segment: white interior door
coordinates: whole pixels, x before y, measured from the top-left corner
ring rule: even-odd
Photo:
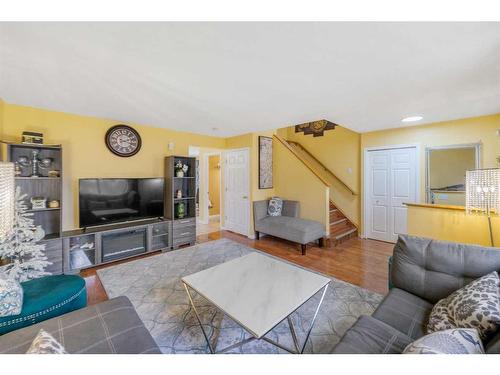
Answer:
[[[417,202],[417,162],[416,147],[401,148],[369,151],[367,161],[367,179],[365,183],[366,194],[365,213],[366,237],[391,242],[396,242],[399,234],[407,234],[407,207],[402,203],[409,202]]]
[[[224,163],[224,228],[228,230],[248,236],[249,232],[250,215],[249,198],[249,149],[243,149],[241,150],[234,150],[228,151],[223,153]]]

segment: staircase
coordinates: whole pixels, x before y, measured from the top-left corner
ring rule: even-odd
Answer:
[[[350,238],[357,236],[358,229],[353,223],[349,221],[339,209],[330,201],[329,208],[330,232],[330,243],[335,246],[344,241]]]
[[[359,195],[354,190],[323,164],[305,148],[300,143],[288,140],[274,133],[273,138],[282,144],[316,176],[326,186],[331,188],[333,183],[347,190],[353,196]],[[329,244],[335,246],[347,239],[358,236],[358,228],[335,204],[330,194],[329,207]],[[333,177],[333,181],[326,176]],[[332,189],[329,193],[332,194]]]
[[[335,246],[348,239],[357,236],[358,232],[357,226],[350,221],[334,203],[330,199],[329,206],[330,236],[329,241]],[[322,163],[303,146],[300,143],[288,140],[284,140],[295,150],[297,156],[307,163],[321,176],[327,174],[333,177],[337,184],[339,184],[349,191],[353,196],[358,194],[353,190],[343,181]]]

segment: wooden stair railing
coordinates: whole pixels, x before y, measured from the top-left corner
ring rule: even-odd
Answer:
[[[299,143],[294,141],[286,140],[286,142],[295,146],[299,148],[318,164],[322,169],[332,176],[345,188],[353,195],[359,195],[355,191],[327,167],[313,155],[303,146]]]
[[[318,171],[297,152],[289,143],[289,142],[280,136],[276,134],[275,133],[272,137],[278,141],[286,148],[301,162],[322,182],[325,186],[330,187],[331,185]]]

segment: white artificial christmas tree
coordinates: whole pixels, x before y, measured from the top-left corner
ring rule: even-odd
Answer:
[[[21,282],[51,274],[43,270],[46,266],[53,263],[48,262],[44,252],[45,248],[45,244],[38,244],[45,234],[42,228],[34,225],[34,220],[30,217],[34,214],[26,212],[27,207],[24,201],[25,195],[22,194],[18,186],[15,195],[14,225],[12,230],[4,242],[0,243],[0,261],[9,262],[0,268],[0,273],[6,274],[10,278],[15,279]]]

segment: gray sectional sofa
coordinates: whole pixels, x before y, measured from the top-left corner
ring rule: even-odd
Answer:
[[[258,240],[261,233],[270,235],[297,243],[301,244],[302,255],[306,255],[306,247],[308,243],[318,240],[321,247],[324,246],[326,231],[324,225],[318,222],[311,220],[299,218],[299,201],[283,200],[283,204],[281,216],[268,216],[268,210],[269,200],[253,201],[254,225],[256,239]]]
[[[346,333],[334,349],[334,353],[344,354],[353,353],[374,353],[378,354],[391,353],[401,353],[408,344],[425,335],[428,318],[434,304],[475,279],[494,271],[500,271],[500,248],[492,248],[441,241],[409,236],[400,236],[394,250],[390,275],[390,281],[393,287],[372,316],[362,316]],[[486,353],[500,353],[500,331],[485,344]]]
[[[73,354],[138,354],[161,353],[159,348],[139,317],[136,311],[127,297],[119,297],[101,303],[83,308],[0,336],[0,354],[17,354],[26,353],[37,333],[42,329],[49,333],[64,346],[67,352]]]

